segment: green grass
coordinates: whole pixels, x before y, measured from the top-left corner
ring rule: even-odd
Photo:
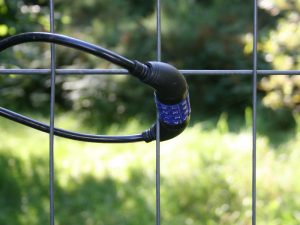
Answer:
[[[162,143],[161,158],[161,195],[162,223],[176,225],[218,225],[228,224],[251,225],[251,129],[247,128],[237,133],[229,132],[226,116],[222,116],[217,124],[216,129],[206,131],[201,124],[196,124],[189,128],[180,136],[170,141]],[[134,144],[103,144],[87,143],[55,138],[55,215],[56,225],[116,225],[120,224],[145,225],[155,224],[155,144],[138,143]],[[47,224],[49,220],[48,197],[48,135],[0,118],[0,134],[1,139],[0,152],[0,224],[28,225]],[[257,144],[258,148],[257,162],[258,190],[257,210],[258,214],[258,224],[271,225],[293,225],[300,224],[300,177],[299,160],[300,133],[298,128],[297,133],[287,141],[278,145],[272,145],[267,137],[259,136]],[[59,126],[67,129],[89,131],[87,127],[82,126],[71,114],[57,117],[56,121]],[[141,130],[138,121],[129,121],[126,128],[120,128],[116,125],[112,126],[108,133],[135,133]]]

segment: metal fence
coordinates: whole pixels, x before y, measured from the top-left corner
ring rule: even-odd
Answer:
[[[258,25],[257,19],[258,17],[258,7],[257,0],[253,0],[253,51],[252,60],[253,66],[251,69],[241,70],[224,70],[220,69],[216,70],[192,70],[186,69],[180,70],[183,75],[189,76],[193,75],[197,76],[206,75],[227,75],[252,76],[252,105],[253,109],[252,136],[252,225],[256,225],[256,129],[257,107],[257,75],[278,75],[282,74],[295,75],[300,75],[300,70],[258,70],[257,63],[257,47]],[[54,211],[54,131],[54,125],[55,87],[55,79],[56,75],[81,75],[128,74],[128,71],[123,69],[57,69],[55,61],[56,55],[55,44],[51,44],[51,65],[50,69],[0,69],[0,75],[17,74],[22,75],[45,74],[51,75],[50,125],[49,140],[49,179],[50,225],[54,225],[54,220],[55,216]],[[156,144],[156,224],[160,225],[160,141],[157,137]],[[156,0],[156,24],[157,34],[156,38],[157,44],[156,55],[157,61],[160,61],[162,52],[161,49],[161,0]],[[50,16],[50,32],[55,33],[54,20],[54,0],[49,0]],[[156,132],[160,132],[158,128]],[[158,138],[161,135],[157,135]]]

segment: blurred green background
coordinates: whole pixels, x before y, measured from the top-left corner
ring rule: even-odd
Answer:
[[[251,96],[251,76],[187,76],[190,91],[192,110],[191,126],[180,136],[162,144],[162,223],[177,225],[251,224]],[[55,224],[109,225],[122,224],[138,225],[155,223],[155,145],[142,143],[113,145],[107,144],[91,144],[55,138]],[[281,225],[300,225],[300,170],[298,166],[300,139],[300,76],[290,76],[283,74],[274,76],[259,76],[258,91],[258,161],[257,165],[258,187],[257,214],[258,224]],[[253,12],[252,1],[236,0],[225,1],[217,0],[162,0],[162,60],[172,64],[181,69],[252,69],[252,22]],[[136,133],[150,126],[156,117],[152,90],[129,76],[57,76],[56,89],[56,126],[76,131],[104,134],[121,134]],[[133,59],[144,61],[155,60],[156,32],[155,1],[127,0],[55,0],[55,28],[57,33],[61,33],[103,46]],[[48,178],[48,136],[1,118],[0,123],[0,224],[47,224],[49,219]],[[300,0],[259,0],[259,24],[258,69],[300,69]],[[50,77],[45,75],[21,75],[0,75],[0,105],[48,123],[49,113]],[[48,0],[0,0],[0,39],[26,31],[49,31],[49,17]],[[49,44],[34,43],[20,45],[0,53],[0,68],[49,68],[50,60]],[[81,52],[57,46],[57,68],[116,68],[112,64]]]

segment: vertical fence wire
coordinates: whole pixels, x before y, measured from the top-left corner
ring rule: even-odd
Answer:
[[[161,61],[161,1],[159,0],[157,0],[157,17],[156,21],[157,35],[157,61]]]
[[[256,135],[257,113],[257,36],[258,24],[257,20],[258,14],[257,0],[253,0],[253,71],[252,92],[252,99],[253,109],[252,130],[252,225],[256,225]]]
[[[51,70],[51,86],[50,107],[50,120],[49,141],[49,190],[50,212],[50,225],[54,225],[54,218],[55,220],[54,211],[54,117],[55,95],[55,74],[56,66],[55,57],[56,59],[55,45],[51,43],[51,66],[50,64]],[[50,0],[49,5],[50,3],[50,32],[54,34],[54,4],[53,0]]]
[[[161,219],[160,197],[160,129],[159,114],[157,111],[156,122],[156,225],[160,225]],[[157,40],[157,61],[161,61],[161,1],[157,0],[156,12],[157,16],[156,21],[156,26],[157,32],[156,30]]]

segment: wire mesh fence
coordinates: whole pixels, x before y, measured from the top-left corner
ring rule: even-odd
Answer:
[[[257,38],[259,30],[258,25],[258,11],[257,0],[253,0],[253,48],[252,63],[253,67],[251,69],[237,70],[232,70],[218,69],[214,70],[190,69],[183,69],[179,71],[186,76],[217,75],[223,75],[252,76],[252,106],[253,110],[252,121],[252,225],[256,225],[256,154],[257,112],[257,75],[279,75],[283,74],[294,75],[300,75],[300,70],[259,70],[257,60]],[[51,75],[51,90],[50,113],[50,124],[49,147],[49,192],[50,224],[54,225],[55,218],[54,209],[54,192],[55,194],[54,185],[54,125],[55,115],[54,111],[55,105],[55,79],[56,75],[105,75],[109,74],[114,75],[127,75],[128,71],[124,69],[56,69],[56,56],[55,45],[51,43],[51,69],[0,69],[0,75],[9,75],[7,74],[23,75],[44,74]],[[160,205],[160,140],[157,138],[156,143],[156,224],[160,225],[160,216],[161,212]],[[161,0],[156,0],[156,40],[157,44],[156,55],[156,60],[160,62],[163,54],[161,47],[164,43],[161,40]],[[55,34],[54,19],[54,0],[49,0],[50,16],[50,32]],[[159,126],[157,126],[157,136],[160,137],[159,132]]]

